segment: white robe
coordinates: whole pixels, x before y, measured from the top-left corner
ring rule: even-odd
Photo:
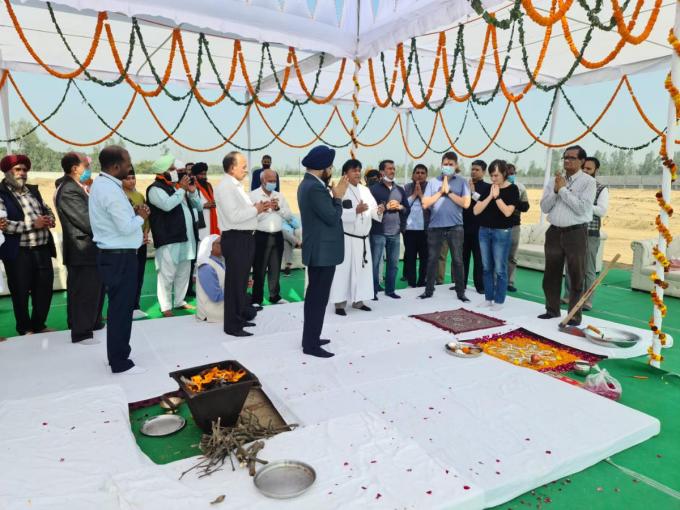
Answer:
[[[347,191],[343,198],[343,202],[348,200],[352,202],[352,208],[343,209],[342,219],[344,233],[359,236],[366,236],[365,240],[344,235],[345,254],[343,262],[336,267],[329,300],[332,304],[346,302],[350,304],[374,298],[372,264],[369,235],[373,219],[381,221],[377,211],[377,204],[369,189],[365,186],[360,184],[356,186],[349,186]],[[356,214],[356,208],[361,200],[370,207],[361,214]],[[364,260],[364,245],[366,253]]]

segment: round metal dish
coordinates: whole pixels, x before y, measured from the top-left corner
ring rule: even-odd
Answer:
[[[589,374],[591,370],[591,365],[587,362],[583,360],[577,360],[574,362],[574,366],[573,368],[574,372],[575,372],[580,375],[585,376]]]
[[[587,338],[592,342],[599,345],[607,347],[614,347],[627,348],[635,346],[642,339],[639,335],[622,329],[610,328],[600,328],[601,334],[597,334],[591,330],[586,328],[584,332]]]
[[[165,414],[151,417],[143,423],[140,432],[146,436],[157,437],[161,437],[170,435],[182,429],[186,424],[186,420],[181,416],[173,414]]]
[[[465,358],[475,358],[480,356],[483,352],[482,347],[470,343],[464,342],[453,342],[445,344],[445,349],[448,354],[458,357]],[[466,347],[470,349],[470,353],[464,353],[462,348]]]
[[[305,492],[314,482],[316,478],[315,470],[307,464],[299,461],[291,460],[282,460],[271,462],[260,469],[256,474],[253,480],[256,487],[262,494],[268,497],[279,499],[285,499],[297,497]]]

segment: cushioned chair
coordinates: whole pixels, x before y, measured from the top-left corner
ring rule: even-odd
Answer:
[[[652,254],[653,247],[658,243],[657,239],[650,239],[648,240],[634,241],[630,244],[633,251],[633,265],[631,281],[631,288],[636,290],[651,291],[653,286],[650,276],[654,270],[655,260]],[[680,297],[680,271],[671,271],[665,274],[665,279],[669,285],[664,294],[677,297]],[[669,245],[667,251],[667,258],[672,259],[680,259],[680,241],[676,240]]]

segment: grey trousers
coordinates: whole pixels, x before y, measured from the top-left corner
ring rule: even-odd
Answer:
[[[514,275],[517,265],[517,261],[516,256],[519,244],[520,238],[520,233],[521,229],[520,225],[516,225],[512,227],[511,244],[508,261],[508,285],[514,286]]]
[[[600,243],[600,236],[588,236],[587,240],[586,253],[585,273],[583,291],[584,292],[590,287],[597,277],[596,267],[597,263],[597,255]],[[570,291],[569,283],[569,279],[565,277],[565,287],[564,298],[568,299]],[[594,292],[586,302],[584,306],[592,307]]]

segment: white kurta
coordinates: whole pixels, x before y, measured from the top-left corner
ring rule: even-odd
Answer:
[[[332,304],[346,302],[350,304],[365,300],[372,299],[374,295],[373,288],[372,262],[369,235],[373,219],[380,221],[377,211],[377,204],[369,189],[365,186],[360,184],[356,186],[349,186],[347,191],[343,198],[343,203],[348,200],[352,202],[352,208],[343,208],[342,220],[344,233],[364,237],[364,239],[344,235],[345,253],[344,261],[336,267],[329,300]],[[356,214],[356,208],[361,200],[370,207],[361,214]],[[364,246],[366,255],[364,259]]]

